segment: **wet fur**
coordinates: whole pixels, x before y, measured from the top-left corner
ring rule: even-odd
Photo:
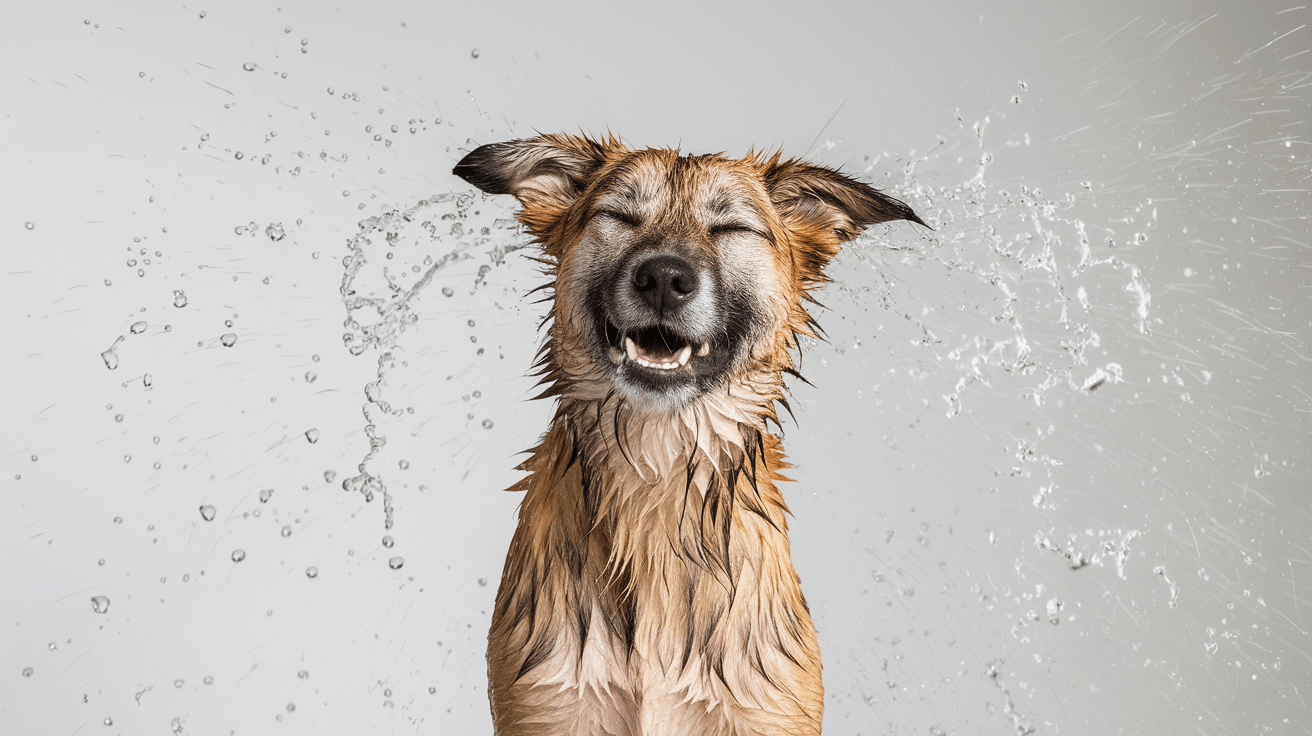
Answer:
[[[549,429],[520,468],[529,474],[511,489],[525,492],[498,593],[488,642],[489,690],[496,732],[502,736],[686,734],[730,736],[819,734],[823,707],[820,654],[809,610],[790,560],[786,504],[777,485],[787,467],[777,437],[766,430],[788,398],[782,375],[795,372],[792,357],[800,337],[819,333],[805,308],[810,290],[825,282],[823,268],[843,244],[868,224],[898,219],[921,221],[904,204],[829,169],[774,157],[682,156],[670,149],[631,150],[617,140],[550,135],[476,148],[454,171],[486,192],[514,194],[523,206],[518,218],[540,242],[554,294],[539,365],[545,392],[559,401]],[[623,320],[623,295],[615,296],[615,276],[646,249],[675,251],[702,269],[715,298],[672,325],[703,336],[714,350],[679,379],[654,378],[609,356],[604,320]]]

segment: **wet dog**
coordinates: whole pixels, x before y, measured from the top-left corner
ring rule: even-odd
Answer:
[[[485,192],[514,195],[523,207],[518,217],[543,249],[554,295],[539,363],[546,392],[559,401],[550,427],[521,468],[529,474],[511,489],[526,491],[495,603],[488,653],[491,709],[500,736],[597,735],[795,736],[820,733],[824,694],[816,633],[790,557],[785,503],[778,486],[785,463],[778,438],[766,430],[788,398],[782,374],[795,373],[792,353],[819,329],[806,310],[809,291],[826,282],[823,269],[841,246],[868,225],[899,219],[924,224],[907,205],[828,168],[773,156],[684,156],[671,149],[631,150],[614,138],[598,141],[568,134],[480,146],[460,161],[453,172]]]

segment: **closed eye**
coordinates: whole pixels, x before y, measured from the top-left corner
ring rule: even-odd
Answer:
[[[723,234],[733,233],[738,232],[755,234],[759,236],[762,234],[745,224],[737,223],[728,223],[716,225],[710,228],[709,233],[713,237]]]
[[[632,228],[637,228],[641,223],[639,219],[632,215],[611,210],[601,210],[596,213],[599,216],[604,216],[620,222],[625,225]]]

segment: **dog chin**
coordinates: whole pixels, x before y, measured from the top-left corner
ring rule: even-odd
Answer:
[[[688,380],[658,385],[644,376],[638,375],[629,367],[622,366],[616,370],[612,380],[619,393],[630,407],[642,413],[660,416],[675,414],[697,401],[703,392],[694,381]]]

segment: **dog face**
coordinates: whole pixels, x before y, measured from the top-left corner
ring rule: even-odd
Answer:
[[[545,359],[547,378],[568,398],[604,398],[615,393],[651,413],[676,411],[736,379],[767,380],[792,367],[789,352],[799,334],[815,334],[804,306],[806,291],[824,282],[823,268],[842,245],[869,224],[897,219],[921,221],[905,204],[827,168],[751,155],[735,160],[718,155],[684,156],[671,149],[630,150],[614,139],[603,142],[563,134],[482,146],[463,158],[453,172],[486,192],[514,194],[523,206],[519,218],[542,245],[554,268],[555,303]]]

